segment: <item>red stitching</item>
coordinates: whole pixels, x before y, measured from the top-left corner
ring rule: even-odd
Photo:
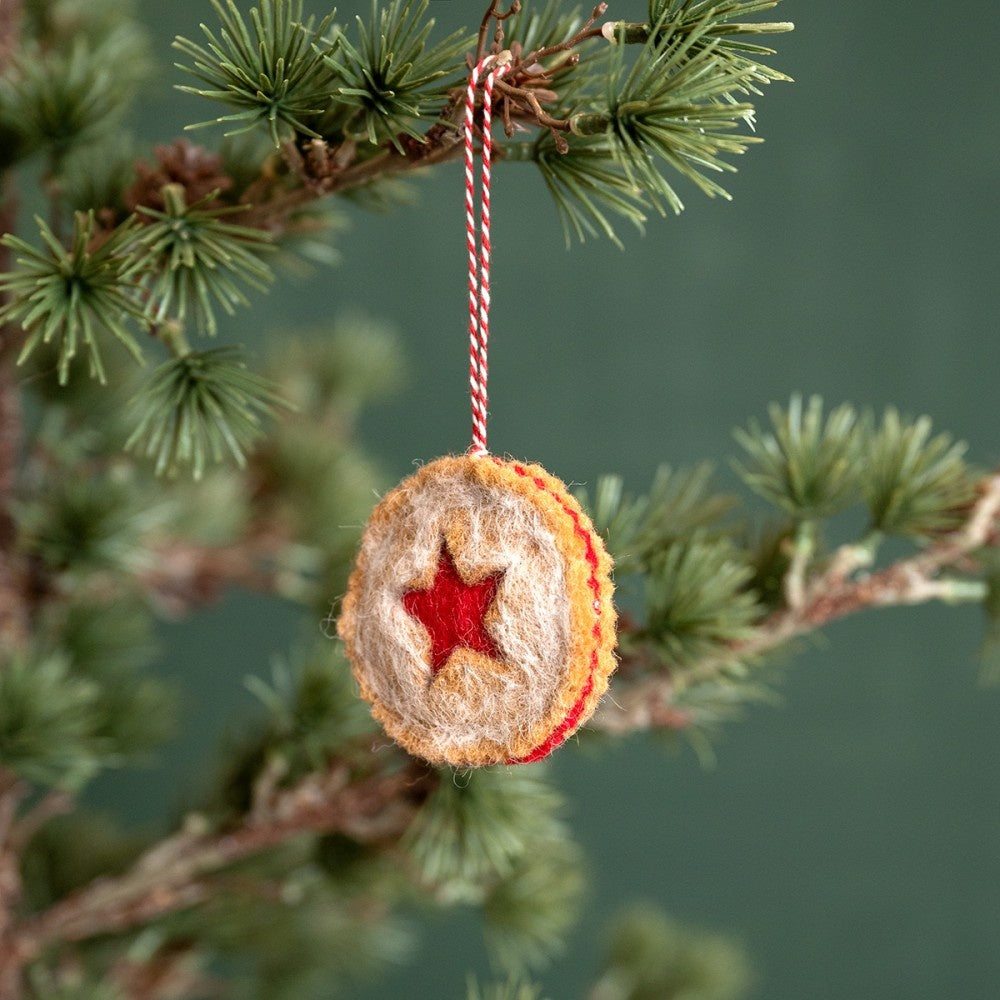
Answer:
[[[602,638],[600,619],[602,611],[600,603],[600,582],[598,578],[599,562],[591,534],[584,529],[580,521],[578,512],[568,505],[557,492],[549,488],[541,477],[531,476],[527,468],[517,462],[511,466],[520,476],[531,479],[538,489],[553,497],[574,523],[574,533],[584,540],[586,548],[586,559],[591,569],[588,585],[595,596],[594,612],[598,617],[591,632],[595,642],[591,653],[588,679],[579,697],[562,721],[540,745],[524,756],[510,759],[508,763],[530,763],[538,761],[546,757],[565,740],[570,731],[576,727],[592,692],[599,658],[598,653]],[[506,463],[494,456],[492,461],[501,466]]]

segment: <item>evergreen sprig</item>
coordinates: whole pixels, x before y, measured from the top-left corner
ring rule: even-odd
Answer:
[[[158,745],[168,736],[172,726],[173,702],[163,683],[141,672],[151,658],[152,647],[150,614],[135,600],[124,598],[110,603],[80,600],[69,606],[56,636],[59,646],[70,657],[74,675],[100,684],[101,698],[93,723],[95,735],[113,749],[118,758],[136,757]]]
[[[153,325],[175,320],[183,326],[190,316],[200,331],[212,337],[217,333],[216,304],[231,316],[237,306],[250,304],[240,284],[264,291],[273,279],[273,273],[259,256],[271,246],[266,232],[222,221],[234,208],[208,208],[211,196],[192,205],[186,205],[182,185],[168,184],[162,188],[165,211],[142,207],[140,212],[154,220],[139,232],[137,241],[142,250],[142,285],[147,298],[145,316]]]
[[[191,59],[194,66],[177,65],[200,80],[208,87],[181,86],[177,89],[221,102],[237,109],[234,113],[189,127],[196,128],[218,123],[236,123],[230,135],[265,123],[275,146],[297,134],[318,137],[312,125],[326,111],[337,82],[337,72],[327,60],[338,48],[339,31],[326,38],[333,25],[333,12],[316,24],[314,18],[302,21],[302,0],[263,0],[249,11],[250,26],[233,0],[211,0],[222,27],[217,35],[204,24],[200,25],[208,43],[207,47],[178,36],[173,46]]]
[[[864,497],[870,513],[872,528],[883,533],[924,537],[957,528],[974,496],[974,481],[964,457],[967,446],[943,433],[931,437],[932,423],[927,416],[905,422],[894,408],[889,408],[884,413],[881,424],[876,428],[870,420],[866,428],[865,461],[861,480]]]
[[[672,544],[716,523],[734,506],[735,498],[711,492],[712,465],[706,462],[691,468],[675,470],[665,464],[658,469],[648,494],[634,498],[624,494],[622,477],[613,475],[602,476],[597,481],[592,506],[585,491],[579,493],[581,501],[589,509],[595,526],[605,539],[615,560],[616,572],[619,576],[648,570],[652,559]]]
[[[541,1000],[541,993],[539,988],[533,984],[520,982],[515,979],[507,982],[482,985],[471,979],[467,985],[466,1000]]]
[[[743,480],[754,492],[801,520],[829,517],[850,505],[859,495],[859,458],[863,444],[857,412],[849,405],[842,405],[831,411],[824,422],[822,399],[813,395],[805,406],[800,395],[793,395],[786,411],[775,404],[769,407],[772,430],[763,429],[756,421],[751,421],[748,429],[735,431],[736,440],[748,455],[748,463],[735,465]]]
[[[22,32],[46,50],[63,49],[82,38],[93,46],[109,46],[109,52],[131,57],[128,64],[114,66],[117,75],[126,79],[132,71],[149,67],[140,65],[148,55],[148,34],[146,28],[136,18],[136,0],[27,0],[23,5],[24,23]]]
[[[538,844],[558,839],[565,833],[557,815],[563,806],[560,796],[535,769],[501,767],[475,770],[463,776],[445,776],[423,807],[406,836],[407,847],[419,871],[421,881],[441,899],[455,901],[481,901],[483,894],[500,880],[512,876],[522,858]]]
[[[712,46],[716,58],[730,66],[740,77],[739,91],[760,94],[757,84],[792,80],[789,76],[761,62],[758,57],[774,55],[775,49],[747,41],[745,36],[782,33],[793,30],[791,22],[745,22],[736,20],[778,7],[780,0],[664,0],[648,0],[650,27],[662,41],[671,35],[688,33],[704,24],[704,29],[696,42],[697,47]],[[733,100],[732,94],[727,94],[726,99]]]
[[[577,139],[562,153],[553,135],[547,131],[542,133],[533,148],[533,156],[556,206],[568,246],[574,237],[582,243],[588,237],[605,236],[621,249],[623,245],[608,214],[624,219],[642,233],[647,216],[643,210],[645,200],[633,181],[624,171],[609,142],[605,137]]]
[[[220,462],[227,453],[240,467],[245,463],[247,450],[262,432],[262,419],[282,403],[269,382],[246,368],[239,349],[227,347],[206,351],[192,351],[167,361],[158,368],[131,405],[138,421],[125,447],[155,460],[156,475],[174,475],[184,466],[189,466],[194,479],[200,479],[209,461]]]
[[[484,903],[488,943],[495,962],[499,967],[518,973],[543,966],[562,949],[567,934],[577,920],[583,887],[581,851],[575,843],[564,836],[534,842],[529,850],[516,861],[511,873],[496,883],[486,896]]]
[[[356,47],[345,35],[337,52],[326,57],[326,61],[342,80],[337,89],[340,100],[357,109],[344,131],[375,146],[387,141],[402,151],[401,135],[423,142],[418,126],[440,110],[450,89],[466,69],[460,58],[474,41],[466,31],[458,30],[433,46],[427,46],[435,21],[425,18],[429,0],[393,0],[381,9],[376,0],[372,0],[370,24],[357,17],[358,43]]]
[[[93,744],[102,750],[101,763],[105,764],[138,758],[163,741],[171,729],[173,702],[164,684],[144,672],[153,652],[150,612],[133,597],[118,595],[115,600],[79,597],[68,603],[52,602],[39,619],[36,638],[38,648],[49,650],[41,659],[67,665],[63,678],[70,691],[89,693],[81,704],[86,707],[86,729]]]
[[[114,123],[128,101],[128,88],[114,72],[109,48],[93,46],[80,37],[65,51],[26,51],[17,58],[10,77],[5,118],[13,122],[23,138],[23,151],[28,152],[40,147],[51,150],[56,160],[61,159],[72,146],[98,138]]]
[[[648,201],[623,169],[609,131],[611,119],[600,91],[608,76],[619,66],[619,55],[609,50],[579,58],[579,53],[563,50],[546,60],[546,71],[557,100],[550,110],[554,117],[569,119],[574,136],[569,143],[548,129],[543,129],[529,147],[508,146],[505,151],[510,159],[530,159],[537,165],[556,206],[567,242],[603,235],[623,250],[611,218],[619,216],[643,232]],[[579,10],[565,11],[559,0],[551,0],[540,12],[532,6],[524,7],[507,22],[506,31],[527,52],[538,48],[555,47],[572,37],[580,23]],[[584,131],[578,125],[585,118],[591,124]]]
[[[94,214],[76,213],[70,248],[64,247],[43,219],[35,217],[45,248],[39,250],[12,234],[3,235],[0,242],[17,255],[15,269],[0,276],[0,292],[8,294],[10,302],[0,310],[0,322],[20,322],[28,335],[17,362],[22,364],[40,344],[58,344],[58,372],[61,385],[68,381],[71,365],[81,345],[87,350],[91,376],[106,382],[101,350],[101,336],[107,333],[122,343],[137,362],[143,362],[141,347],[125,321],[144,315],[136,297],[137,274],[144,264],[141,256],[135,253],[136,222],[130,218],[108,235],[98,235]]]
[[[746,79],[746,72],[715,57],[715,45],[705,41],[711,21],[709,13],[692,25],[682,21],[679,14],[671,21],[661,21],[627,72],[622,57],[609,78],[607,102],[615,154],[635,188],[645,192],[659,212],[668,207],[678,214],[684,208],[682,200],[656,162],[664,162],[710,196],[730,197],[727,191],[707,173],[734,172],[736,168],[720,157],[725,154],[742,154],[757,137],[730,134],[732,130],[752,119],[753,105],[726,100]]]
[[[742,125],[754,126],[754,105],[736,98],[760,93],[759,84],[790,78],[758,61],[773,50],[743,41],[742,35],[791,30],[791,23],[740,23],[732,19],[774,6],[775,2],[694,2],[687,0],[650,3],[650,23],[616,23],[615,42],[641,43],[639,52],[627,59],[624,43],[606,55],[556,66],[558,101],[553,113],[567,118],[572,136],[567,151],[561,139],[543,131],[530,150],[556,203],[567,239],[604,234],[619,244],[611,219],[617,215],[642,230],[647,206],[680,212],[684,203],[661,166],[677,171],[710,196],[730,196],[712,175],[736,170],[724,157],[744,152],[758,138],[732,131]],[[557,29],[572,31],[570,22],[547,9],[537,20],[547,38]],[[599,75],[606,76],[603,93],[594,92]]]
[[[751,981],[750,965],[744,950],[735,943],[718,935],[686,929],[650,906],[638,906],[618,917],[601,965],[600,974],[591,994],[604,1000],[736,1000],[744,995]]]
[[[32,782],[76,790],[111,759],[111,746],[99,733],[102,688],[91,679],[74,675],[67,657],[58,654],[42,655],[19,654],[0,666],[0,765]]]
[[[31,976],[31,995],[34,1000],[127,1000],[126,995],[118,986],[111,982],[93,979],[78,970],[58,976],[48,974],[46,970],[36,967]]]
[[[728,645],[747,637],[760,614],[756,595],[748,587],[754,571],[726,537],[714,538],[698,532],[688,540],[675,543],[651,559],[645,594],[646,622],[634,638],[652,649],[670,665],[680,667],[706,657],[722,653]]]
[[[143,562],[142,536],[160,515],[157,509],[139,506],[134,480],[120,470],[94,470],[81,461],[72,465],[60,464],[48,472],[34,502],[17,502],[21,547],[49,573],[74,575],[81,579],[94,572],[109,571],[114,574],[134,572]]]
[[[338,645],[325,643],[309,652],[295,670],[288,662],[280,660],[273,665],[270,682],[256,676],[247,677],[246,685],[269,711],[270,723],[264,742],[268,753],[280,756],[283,770],[289,780],[321,770],[335,754],[343,756],[353,743],[372,732],[373,725],[370,713],[358,698],[350,670]]]

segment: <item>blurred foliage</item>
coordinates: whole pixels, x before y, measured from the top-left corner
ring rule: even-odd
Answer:
[[[367,751],[367,742],[377,731],[366,706],[359,700],[349,667],[339,646],[331,642],[312,647],[301,660],[296,671],[283,659],[273,665],[270,683],[255,676],[247,678],[247,685],[268,711],[269,725],[263,740],[264,754],[279,767],[286,780],[295,780],[324,769],[331,759]]]
[[[440,900],[477,901],[499,880],[513,875],[517,863],[538,845],[561,837],[565,831],[558,817],[564,802],[544,777],[544,767],[499,767],[478,769],[452,775],[446,774],[407,834],[406,845],[422,882]]]
[[[29,843],[24,856],[23,870],[25,893],[33,908],[39,909],[52,904],[98,877],[120,874],[128,868],[147,844],[147,836],[125,831],[108,816],[91,813],[79,807],[70,814],[57,816],[47,823]]]
[[[333,996],[376,970],[402,962],[411,953],[411,935],[378,897],[378,890],[368,882],[357,892],[347,892],[323,868],[307,860],[281,855],[266,862],[241,867],[229,892],[221,893],[198,911],[176,917],[170,922],[172,937],[193,937],[206,952],[224,958],[232,971],[230,985],[233,997],[266,997],[270,1000],[305,1000]]]
[[[176,475],[180,468],[188,465],[195,480],[201,479],[209,463],[219,463],[226,453],[241,467],[246,463],[246,451],[263,434],[262,417],[272,414],[272,407],[282,402],[267,381],[245,367],[239,349],[222,348],[212,351],[189,351],[162,364],[132,401],[137,423],[124,446],[155,460],[155,474]]]
[[[540,991],[533,985],[512,981],[504,983],[497,983],[481,986],[478,982],[471,980],[468,985],[466,1000],[543,1000]]]
[[[564,941],[577,922],[584,885],[582,852],[565,831],[561,836],[538,840],[515,861],[512,870],[491,888],[483,902],[488,943],[495,966],[516,972],[543,967],[562,951]]]
[[[69,789],[78,789],[103,766],[113,760],[113,748],[100,732],[102,728],[101,687],[92,680],[74,675],[67,659],[56,654],[33,657],[21,654],[7,659],[0,670],[0,764],[30,781]]]
[[[682,927],[653,908],[640,906],[621,916],[612,930],[610,942],[596,983],[587,995],[587,1000],[736,1000],[745,995],[751,981],[749,962],[742,948],[727,939],[714,934],[699,933]]]
[[[664,660],[679,666],[716,654],[727,645],[747,637],[760,612],[754,593],[747,588],[753,572],[728,539],[711,540],[695,534],[689,542],[672,545],[652,562],[646,588],[645,626],[636,634],[637,641],[653,645]]]

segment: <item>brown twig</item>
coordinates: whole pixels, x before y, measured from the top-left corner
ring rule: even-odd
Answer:
[[[23,0],[5,0],[0,5],[0,71],[5,68],[17,46],[20,35],[20,28],[23,4]]]
[[[25,598],[27,587],[27,571],[22,557],[15,551],[17,532],[11,508],[17,484],[22,422],[19,390],[10,368],[0,352],[0,651],[22,645],[30,631],[28,603]],[[0,271],[4,268],[3,255],[0,251]]]
[[[22,432],[22,419],[20,394],[11,370],[14,356],[20,344],[20,333],[10,326],[0,326],[0,650],[23,643],[29,632],[29,616],[24,596],[26,575],[22,559],[15,554],[16,529],[10,507],[17,482]],[[18,45],[22,8],[21,0],[4,0],[0,5],[0,72],[6,67]],[[0,234],[14,231],[19,203],[13,177],[9,174],[0,181]],[[12,263],[10,249],[0,245],[0,272],[9,270]],[[5,303],[0,295],[0,306]]]
[[[150,955],[143,955],[140,959],[127,954],[117,957],[110,969],[108,977],[122,995],[130,1000],[179,1000],[184,997],[223,997],[228,994],[222,983],[203,971],[192,957],[197,951],[194,942],[167,940]]]
[[[501,0],[491,0],[489,7],[482,19],[478,36],[475,61],[476,64],[480,63],[486,54],[488,36],[491,23],[495,22],[497,26],[494,38],[494,48],[499,51],[502,41],[502,22],[521,11],[521,5],[520,0],[514,0],[506,13],[501,12],[502,5]]]
[[[73,808],[75,801],[72,795],[66,791],[55,789],[44,795],[21,815],[13,825],[9,838],[9,843],[13,851],[20,853],[40,830],[52,819],[69,812]]]
[[[594,7],[591,14],[578,31],[569,39],[551,46],[538,48],[523,58],[524,64],[529,67],[558,53],[571,51],[589,39],[604,36],[603,28],[595,26],[598,19],[606,13],[609,5],[605,2],[601,2]]]
[[[20,396],[10,369],[18,338],[12,329],[0,327],[0,651],[25,641],[29,627],[24,591],[25,574],[22,560],[15,554],[16,528],[10,506],[17,483],[22,428]],[[20,903],[22,888],[20,861],[15,832],[17,811],[26,792],[25,784],[4,769],[0,774],[0,941],[10,932],[16,909]],[[22,12],[22,0],[6,0],[0,7],[0,72],[5,69],[18,45]],[[0,234],[14,230],[17,214],[17,197],[12,177],[6,176],[0,188]],[[6,974],[0,962],[0,995],[7,1000],[15,1000],[20,994],[19,976]],[[0,245],[0,271],[8,271],[11,261],[10,250]]]
[[[11,933],[14,921],[14,915],[21,901],[22,885],[19,854],[12,842],[18,808],[27,792],[26,786],[11,772],[0,768],[0,949],[4,940]],[[19,996],[19,979],[9,975],[0,960],[0,996],[6,1000]]]
[[[136,576],[137,581],[163,612],[171,617],[180,617],[215,600],[225,589],[236,586],[258,591],[273,592],[275,588],[274,560],[285,539],[274,532],[250,532],[239,541],[225,546],[207,546],[181,539],[162,540],[154,545],[155,556]]]
[[[683,727],[687,716],[673,704],[677,690],[716,678],[734,663],[751,661],[840,618],[866,609],[962,599],[971,581],[942,577],[946,569],[964,569],[963,564],[978,550],[995,543],[1000,520],[1000,473],[985,477],[980,484],[978,498],[963,526],[914,555],[871,573],[866,572],[870,554],[861,546],[845,545],[835,552],[824,570],[809,579],[795,581],[788,589],[796,595],[796,600],[768,616],[753,631],[752,635],[674,675],[662,672],[614,688],[590,724],[607,732],[623,733],[646,729]],[[801,573],[801,568],[794,565],[790,572]]]

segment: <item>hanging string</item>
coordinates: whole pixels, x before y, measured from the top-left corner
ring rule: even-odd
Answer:
[[[471,454],[487,455],[488,357],[490,291],[490,197],[492,140],[491,136],[493,87],[496,79],[507,71],[507,63],[490,56],[471,69],[467,90],[464,129],[466,190],[465,194],[467,243],[469,254],[469,286],[470,390],[472,425]],[[475,150],[474,145],[476,94],[481,73],[492,63],[483,83],[483,91],[480,204],[478,226],[476,216]]]

